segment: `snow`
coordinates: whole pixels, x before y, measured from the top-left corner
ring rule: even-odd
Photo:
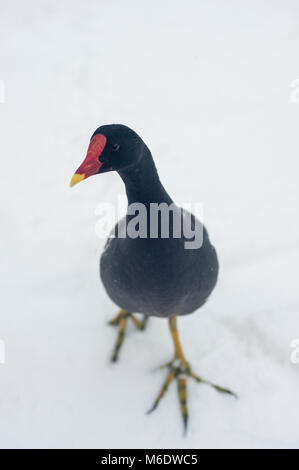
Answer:
[[[298,78],[299,9],[296,0],[238,2],[206,1],[81,1],[1,0],[0,37],[0,78],[5,84],[5,102],[0,104],[1,204],[1,280],[0,339],[5,342],[5,363],[0,365],[0,447],[197,448],[276,448],[299,447],[299,365],[290,362],[291,342],[299,336],[299,313],[298,132],[299,104],[291,101],[291,82]],[[203,202],[205,224],[218,251],[221,267],[219,282],[209,302],[199,312],[179,320],[179,327],[188,360],[199,375],[236,391],[240,400],[221,395],[205,385],[189,382],[190,427],[185,439],[175,390],[173,386],[155,413],[146,417],[166,373],[154,369],[172,357],[172,346],[166,320],[152,319],[144,333],[130,327],[118,364],[108,362],[117,331],[106,324],[118,311],[108,298],[98,278],[98,260],[104,244],[95,234],[96,208],[100,202],[115,202],[124,189],[118,174],[109,174],[88,179],[71,190],[68,185],[74,171],[82,161],[91,134],[98,125],[112,122],[124,123],[137,130],[151,148],[164,184],[178,202]]]

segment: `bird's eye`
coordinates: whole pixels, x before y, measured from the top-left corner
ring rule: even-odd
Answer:
[[[119,144],[114,144],[112,147],[112,151],[117,152],[119,150],[120,146]]]

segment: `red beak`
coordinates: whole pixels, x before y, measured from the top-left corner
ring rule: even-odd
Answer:
[[[87,154],[83,162],[76,171],[72,178],[70,185],[71,187],[83,180],[93,175],[98,173],[100,168],[103,164],[99,161],[99,157],[102,153],[106,145],[107,139],[104,135],[100,134],[96,134],[91,140],[87,152]]]

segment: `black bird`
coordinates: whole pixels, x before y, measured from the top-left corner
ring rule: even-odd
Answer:
[[[137,328],[144,329],[148,317],[152,316],[169,319],[169,324],[174,346],[174,358],[163,366],[169,370],[166,380],[150,411],[155,409],[172,381],[176,380],[178,385],[178,393],[185,430],[188,420],[186,378],[190,377],[199,382],[209,384],[218,391],[234,395],[231,391],[201,378],[193,372],[183,353],[177,330],[177,317],[192,313],[205,303],[215,286],[218,274],[218,264],[217,255],[204,226],[191,214],[176,206],[161,183],[150,151],[141,138],[131,128],[118,124],[100,126],[92,135],[85,160],[77,170],[71,181],[71,186],[92,175],[113,171],[117,171],[125,184],[128,201],[128,210],[126,216],[118,222],[113,232],[113,236],[109,237],[100,260],[100,276],[109,296],[120,308],[120,313],[109,323],[119,327],[118,337],[111,360],[116,361],[125,335],[127,320],[131,319]],[[142,322],[132,312],[144,314]],[[189,231],[187,235],[185,229],[189,220]],[[191,239],[195,246],[188,246]]]

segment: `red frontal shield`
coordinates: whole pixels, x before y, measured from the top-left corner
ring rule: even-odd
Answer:
[[[73,186],[84,179],[97,173],[102,165],[103,164],[99,161],[99,157],[103,151],[106,145],[107,139],[104,135],[100,134],[96,134],[91,140],[88,148],[86,156],[83,162],[76,171],[71,181],[71,186]]]

